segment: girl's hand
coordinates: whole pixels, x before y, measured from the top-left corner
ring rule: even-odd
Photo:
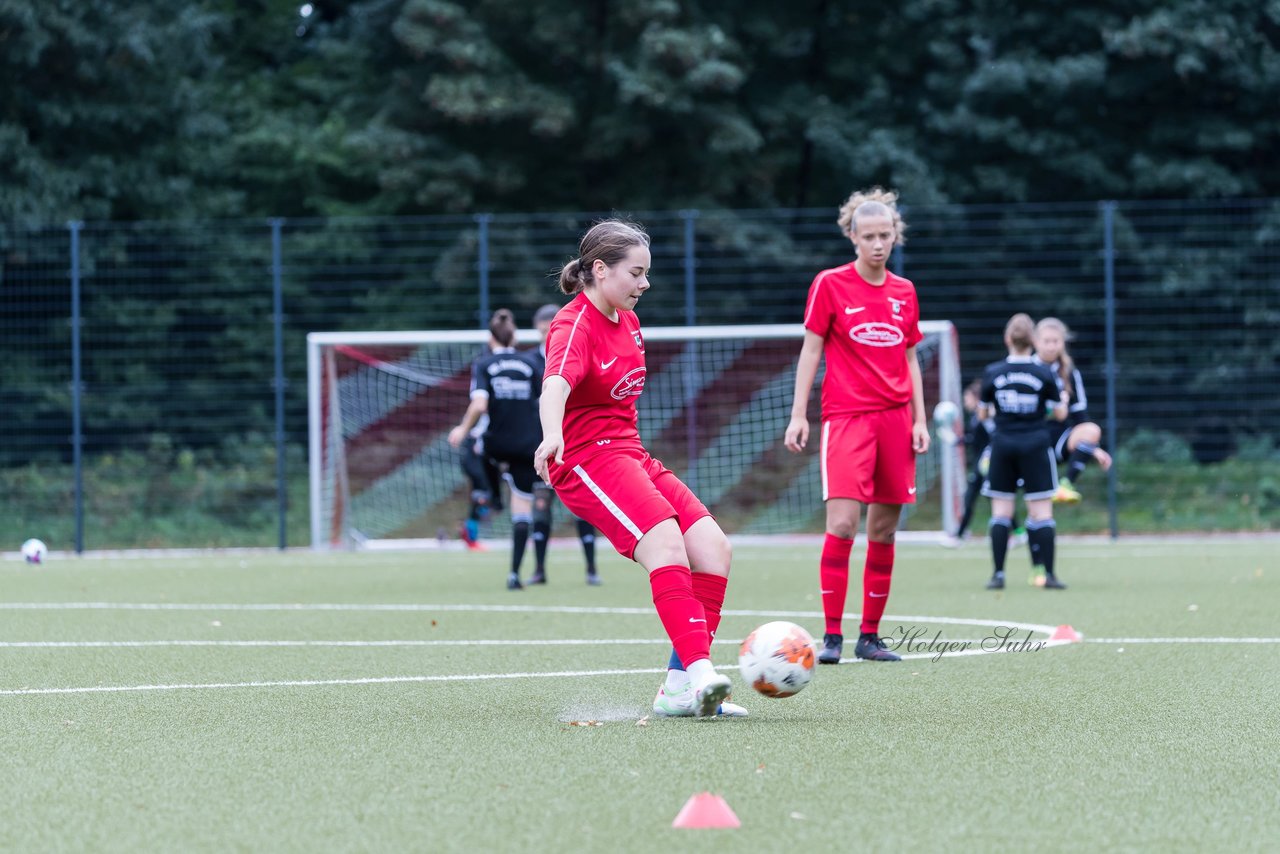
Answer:
[[[930,437],[927,424],[923,422],[914,422],[912,428],[912,445],[914,452],[918,455],[924,454],[928,451],[930,444]]]
[[[809,425],[807,419],[793,416],[790,421],[784,435],[784,444],[786,448],[794,453],[799,453],[806,447],[809,431]]]
[[[551,480],[549,473],[549,462],[552,458],[558,464],[563,464],[564,441],[562,436],[546,436],[536,450],[534,456],[535,470],[543,481],[550,484]]]

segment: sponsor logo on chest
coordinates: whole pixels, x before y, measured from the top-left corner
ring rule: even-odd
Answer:
[[[643,393],[647,370],[643,365],[629,371],[612,387],[610,394],[616,400],[622,401],[631,396],[638,396]]]
[[[850,338],[857,343],[875,347],[891,347],[899,345],[905,341],[905,337],[901,329],[891,323],[875,321],[870,321],[855,325],[850,331]]]

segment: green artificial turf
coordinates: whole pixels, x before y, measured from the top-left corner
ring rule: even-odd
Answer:
[[[1059,563],[1067,592],[1025,585],[1026,549],[1010,553],[1010,587],[999,594],[983,590],[990,557],[980,540],[952,553],[930,545],[901,545],[883,635],[917,632],[913,659],[821,668],[805,692],[784,701],[757,697],[733,675],[746,720],[646,720],[668,654],[641,570],[611,554],[602,556],[603,588],[585,587],[574,546],[555,544],[549,586],[512,593],[503,588],[506,553],[247,554],[56,560],[40,568],[0,561],[0,850],[28,850],[771,851],[1273,850],[1280,841],[1280,679],[1280,564],[1276,540],[1062,542]],[[734,665],[737,639],[775,616],[797,621],[819,636],[815,545],[739,547],[714,660]],[[1077,628],[1083,643],[997,654],[936,657],[935,638],[980,646],[997,631],[989,623]],[[742,822],[736,830],[676,830],[670,824],[688,797],[703,790],[721,794]],[[13,607],[17,603],[130,603],[164,605],[157,609]],[[131,646],[14,646],[22,642],[152,642]],[[308,642],[302,645],[173,645],[175,641]],[[855,570],[847,611],[860,610],[860,584]],[[346,606],[250,609],[216,606]],[[579,639],[565,646],[521,642]]]

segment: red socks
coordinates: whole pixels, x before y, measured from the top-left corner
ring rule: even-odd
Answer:
[[[710,629],[709,616],[701,602],[695,596],[690,570],[687,566],[671,565],[654,569],[649,575],[653,599],[657,612],[681,662],[687,667],[693,662],[710,658]],[[718,625],[719,615],[717,607],[715,618]]]
[[[820,587],[826,625],[825,633],[842,634],[842,620],[848,584],[849,559],[854,540],[840,538],[828,533],[825,538],[820,561]]]
[[[721,618],[721,609],[726,594],[727,578],[700,572],[691,573],[693,595],[702,604],[706,617],[709,637],[713,640]]]
[[[863,608],[861,632],[877,634],[880,620],[884,612],[890,588],[894,559],[894,544],[868,541],[863,583]]]

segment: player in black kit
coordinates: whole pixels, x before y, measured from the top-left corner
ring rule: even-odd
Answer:
[[[534,542],[535,570],[528,584],[543,584],[546,580],[546,552],[552,524],[553,491],[536,475],[532,456],[543,438],[538,406],[546,358],[542,347],[518,352],[514,348],[516,333],[514,317],[507,308],[496,311],[490,324],[493,352],[474,363],[470,405],[461,423],[449,433],[449,442],[458,446],[481,417],[488,416],[488,426],[482,438],[486,462],[502,469],[511,491],[512,531],[512,561],[507,583],[509,590],[523,589],[519,571],[531,533]],[[578,519],[578,530],[587,561],[587,584],[601,584],[595,565],[595,528]],[[544,306],[534,318],[541,333],[558,310],[558,306]]]
[[[483,437],[484,454],[493,465],[501,467],[511,490],[512,538],[512,561],[507,583],[508,589],[522,589],[519,571],[529,536],[532,518],[533,489],[537,478],[533,464],[533,454],[542,438],[537,403],[541,390],[542,376],[530,359],[514,350],[516,327],[513,314],[508,309],[499,309],[490,321],[490,334],[498,345],[491,354],[476,361],[473,371],[471,402],[461,423],[450,432],[448,441],[456,447],[461,445],[467,434],[481,417],[487,415],[489,422]]]
[[[1005,582],[1004,566],[1019,479],[1023,484],[1028,517],[1026,528],[1032,553],[1045,570],[1045,588],[1065,589],[1054,573],[1055,534],[1052,499],[1058,487],[1056,466],[1046,414],[1047,409],[1058,422],[1067,417],[1066,395],[1053,371],[1032,359],[1033,322],[1027,314],[1014,314],[1006,326],[1004,339],[1010,353],[1006,359],[986,367],[980,397],[980,418],[994,416],[996,428],[991,440],[991,453],[987,479],[982,492],[992,500],[990,531],[994,570],[987,589],[1003,589]]]

